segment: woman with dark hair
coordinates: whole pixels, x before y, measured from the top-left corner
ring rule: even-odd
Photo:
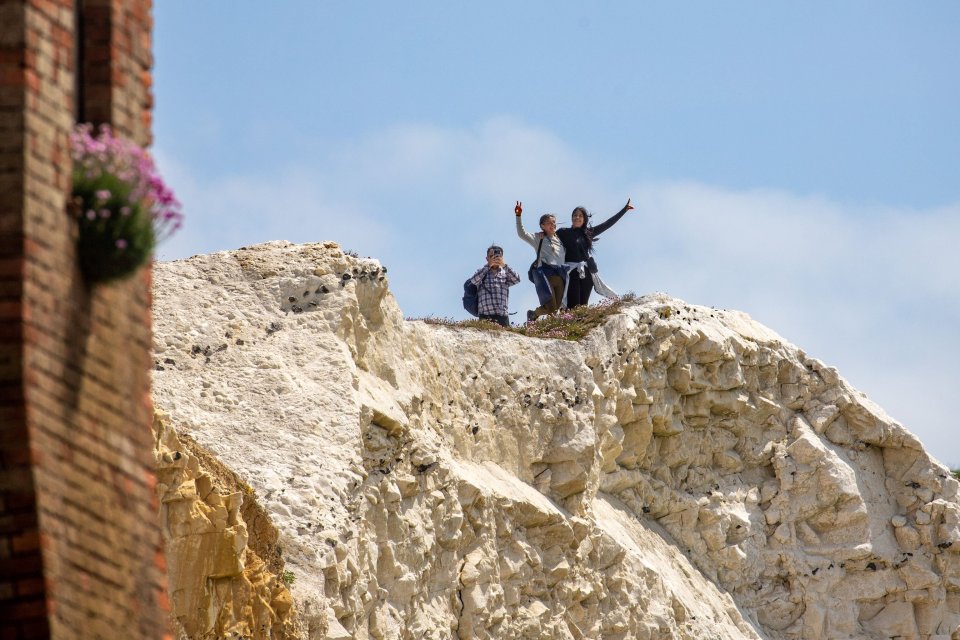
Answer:
[[[557,229],[556,234],[560,239],[565,250],[565,259],[567,263],[587,262],[588,269],[581,269],[579,273],[571,272],[567,283],[567,308],[588,304],[589,298],[594,287],[593,274],[597,273],[597,267],[592,255],[593,244],[599,235],[614,225],[629,210],[634,209],[629,198],[626,205],[618,212],[605,221],[595,226],[589,223],[591,215],[583,206],[577,206],[572,213],[572,227]]]

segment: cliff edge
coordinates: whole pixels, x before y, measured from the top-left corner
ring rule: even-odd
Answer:
[[[301,245],[276,242],[154,266],[155,406],[165,414],[157,420],[158,489],[163,507],[172,604],[182,637],[315,638],[960,638],[960,507],[957,480],[924,450],[917,438],[825,365],[741,313],[699,307],[661,294],[642,297],[579,342],[528,338],[510,333],[446,327],[404,320],[378,261],[347,256],[333,243]],[[201,554],[187,536],[199,534],[208,546]],[[207,455],[225,468],[203,471]]]

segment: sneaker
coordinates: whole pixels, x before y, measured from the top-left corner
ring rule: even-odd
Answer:
[[[532,322],[536,320],[536,316],[535,311],[531,310],[528,310],[526,314],[527,320],[527,322]]]

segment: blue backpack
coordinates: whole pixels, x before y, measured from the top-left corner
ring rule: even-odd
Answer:
[[[464,283],[463,287],[464,291],[462,299],[464,309],[474,317],[479,317],[479,287],[471,282],[471,279],[467,279]],[[480,286],[482,286],[486,278],[485,274]]]

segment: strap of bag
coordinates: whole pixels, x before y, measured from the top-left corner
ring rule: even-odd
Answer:
[[[540,254],[543,242],[545,238],[545,234],[544,236],[542,236],[538,245],[537,252],[537,257],[535,262],[540,263],[541,261]],[[537,264],[538,267],[541,264]]]

